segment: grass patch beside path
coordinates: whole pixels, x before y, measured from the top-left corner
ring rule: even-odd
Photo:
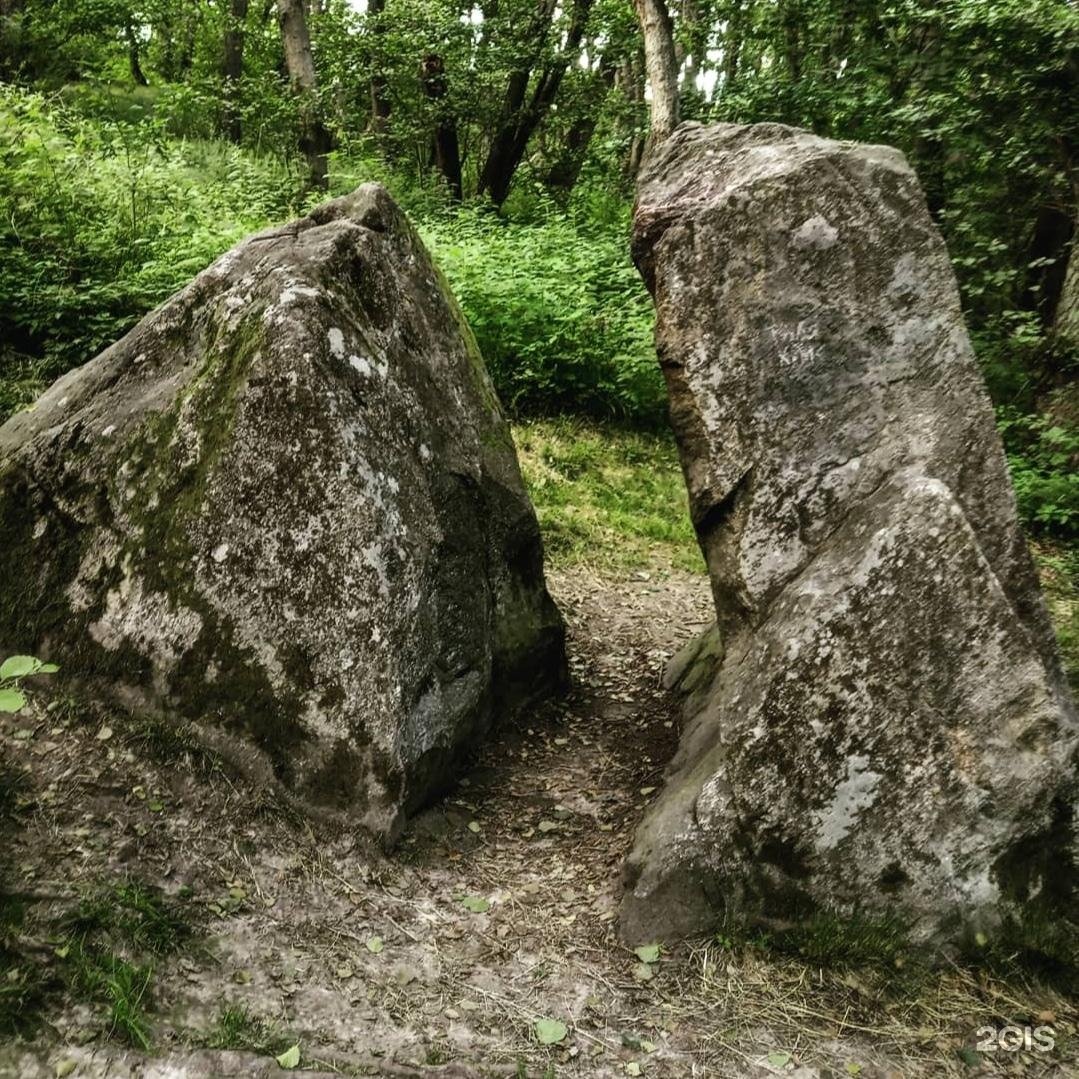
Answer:
[[[1079,698],[1079,545],[1072,546],[1046,541],[1033,541],[1031,545],[1051,618],[1056,631],[1064,668],[1074,694]]]
[[[689,517],[684,483],[672,435],[636,432],[567,418],[521,422],[513,428],[525,481],[539,517],[549,563],[555,566],[586,565],[609,570],[679,570],[704,573],[704,565]]]

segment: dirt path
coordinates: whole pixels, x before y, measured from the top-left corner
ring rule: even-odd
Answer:
[[[76,709],[42,718],[28,736],[7,729],[4,748],[34,760],[33,790],[21,789],[7,864],[21,889],[67,898],[104,880],[139,879],[179,897],[196,928],[185,945],[157,959],[152,982],[153,1060],[103,1041],[100,1007],[69,1000],[50,1005],[49,1026],[28,1044],[0,1047],[0,1075],[53,1076],[74,1063],[76,1076],[282,1075],[272,1057],[297,1041],[305,1070],[391,1076],[669,1077],[827,1074],[873,1076],[971,1074],[953,1053],[956,1041],[979,1024],[956,1014],[956,1003],[979,999],[966,985],[937,990],[935,1022],[909,1004],[885,1011],[880,989],[862,979],[814,987],[812,970],[707,945],[681,946],[648,966],[618,944],[614,932],[622,858],[677,740],[677,706],[659,687],[663,664],[679,643],[708,622],[710,601],[705,578],[684,575],[611,579],[577,570],[551,574],[553,590],[568,620],[575,689],[566,701],[501,732],[451,797],[416,820],[393,860],[376,859],[351,836],[317,834],[265,797],[213,770],[199,774],[197,752],[153,730],[106,730]],[[544,1018],[564,1024],[565,1036],[551,1046],[539,1045],[535,1023]],[[1059,1058],[1023,1060],[1040,1074],[1066,1074]],[[49,900],[31,904],[38,926],[48,925]],[[1065,1023],[1068,1005],[1043,998]],[[1020,1062],[989,1060],[991,1075]],[[48,948],[48,932],[39,927],[37,945]]]

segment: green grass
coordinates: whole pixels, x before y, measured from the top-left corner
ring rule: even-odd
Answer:
[[[520,423],[513,428],[526,484],[535,505],[543,534],[549,563],[555,566],[586,565],[613,571],[675,569],[704,573],[704,565],[689,518],[684,484],[672,436],[668,434],[639,433],[565,418]]]
[[[157,890],[135,880],[125,880],[100,890],[84,900],[65,924],[73,938],[80,940],[101,936],[113,939],[129,948],[159,956],[173,953],[191,933],[191,926],[178,904],[166,898]]]
[[[153,975],[152,960],[175,952],[189,936],[192,929],[178,904],[164,897],[160,892],[132,879],[108,886],[83,900],[75,912],[62,923],[66,935],[56,953],[62,962],[61,973],[72,995],[106,1006],[106,1036],[144,1050],[151,1048],[152,1037],[148,1014]],[[140,962],[142,956],[150,956],[150,962]]]
[[[207,1041],[209,1048],[250,1051],[264,1055],[278,1055],[295,1043],[294,1039],[260,1016],[254,1015],[244,1006],[235,1004],[225,1004]]]
[[[0,1035],[30,1033],[49,1018],[50,1010],[64,998],[89,1005],[102,1015],[102,1035],[145,1051],[152,1047],[151,1011],[154,962],[180,949],[193,931],[180,904],[139,881],[125,880],[103,886],[86,896],[75,909],[57,918],[36,916],[38,905],[0,896]]]
[[[120,1041],[145,1051],[152,1047],[152,1035],[147,1012],[149,993],[153,976],[153,966],[136,964],[112,952],[86,942],[75,940],[67,943],[60,949],[63,955],[68,985],[74,996],[106,1005],[107,1014],[105,1035],[110,1039]]]
[[[1079,698],[1079,547],[1040,541],[1032,545],[1049,611],[1056,630],[1064,669],[1074,693]]]

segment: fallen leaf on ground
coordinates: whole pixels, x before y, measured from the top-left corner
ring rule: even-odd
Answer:
[[[535,1031],[537,1039],[540,1044],[547,1045],[557,1044],[564,1040],[568,1032],[565,1024],[555,1019],[543,1018],[535,1021]]]
[[[295,1069],[299,1065],[300,1059],[300,1050],[298,1044],[291,1047],[275,1058],[280,1067],[287,1070]]]

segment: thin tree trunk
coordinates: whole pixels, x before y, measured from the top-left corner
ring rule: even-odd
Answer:
[[[1073,223],[1070,252],[1065,267],[1059,295],[1053,315],[1053,333],[1058,340],[1079,347],[1079,231]]]
[[[141,68],[138,38],[131,23],[126,23],[125,28],[125,36],[127,43],[130,72],[135,83],[140,86],[148,86],[148,81]]]
[[[790,80],[796,83],[801,79],[803,58],[802,41],[802,14],[798,0],[783,0],[781,8],[781,16],[783,39],[783,55]]]
[[[548,173],[547,186],[568,195],[577,182],[599,119],[600,108],[614,83],[616,71],[615,65],[604,55],[601,59],[598,75],[599,91],[595,100],[589,103],[588,111],[576,120],[565,137],[563,149]]]
[[[651,89],[651,128],[649,138],[650,145],[655,145],[669,137],[679,123],[678,67],[674,42],[673,25],[665,0],[634,0],[634,5],[643,38],[648,81]]]
[[[325,188],[327,184],[328,162],[327,156],[332,142],[329,133],[318,116],[317,82],[312,49],[302,0],[277,0],[279,21],[283,40],[286,67],[292,89],[299,99],[301,120],[300,148],[308,163],[311,187]]]
[[[224,79],[224,132],[229,141],[240,143],[242,133],[239,106],[239,84],[243,71],[244,25],[248,11],[248,0],[231,0],[224,38],[224,51],[222,67]]]
[[[1021,303],[1024,309],[1037,312],[1043,329],[1049,331],[1054,325],[1057,308],[1067,275],[1070,245],[1073,239],[1073,221],[1071,215],[1057,206],[1044,205],[1038,209],[1027,257],[1029,268]]]
[[[634,123],[634,131],[628,150],[625,168],[625,174],[630,181],[635,180],[643,158],[647,141],[643,129],[646,122],[644,117],[647,110],[645,102],[645,64],[642,48],[635,57],[624,65],[622,73],[623,87],[627,97],[634,102],[639,119]]]
[[[371,22],[371,33],[373,42],[376,47],[372,49],[376,70],[370,80],[370,117],[368,127],[370,133],[381,136],[387,131],[391,114],[391,104],[388,96],[387,81],[381,70],[384,61],[382,40],[386,32],[384,17],[385,0],[368,0],[367,15]]]
[[[555,8],[555,0],[538,0],[538,5],[528,29],[524,36],[529,48],[510,73],[495,134],[479,176],[478,194],[489,194],[496,205],[500,205],[506,195],[498,196],[498,192],[507,192],[511,175],[509,162],[515,137],[517,122],[524,105],[529,80],[550,30]]]
[[[0,80],[9,80],[14,81],[24,62],[25,56],[18,53],[25,53],[25,47],[17,49],[10,47],[16,44],[17,39],[7,43],[9,47],[0,52]],[[0,18],[12,18],[21,14],[26,0],[0,0]]]
[[[433,104],[436,116],[431,155],[432,162],[446,180],[452,197],[459,202],[463,197],[460,150],[456,120],[445,99],[448,88],[443,59],[437,54],[432,53],[425,57],[421,66],[421,83],[425,95]]]
[[[722,92],[729,92],[738,76],[742,48],[744,14],[742,4],[738,3],[731,13],[724,37],[723,50],[723,85]]]

